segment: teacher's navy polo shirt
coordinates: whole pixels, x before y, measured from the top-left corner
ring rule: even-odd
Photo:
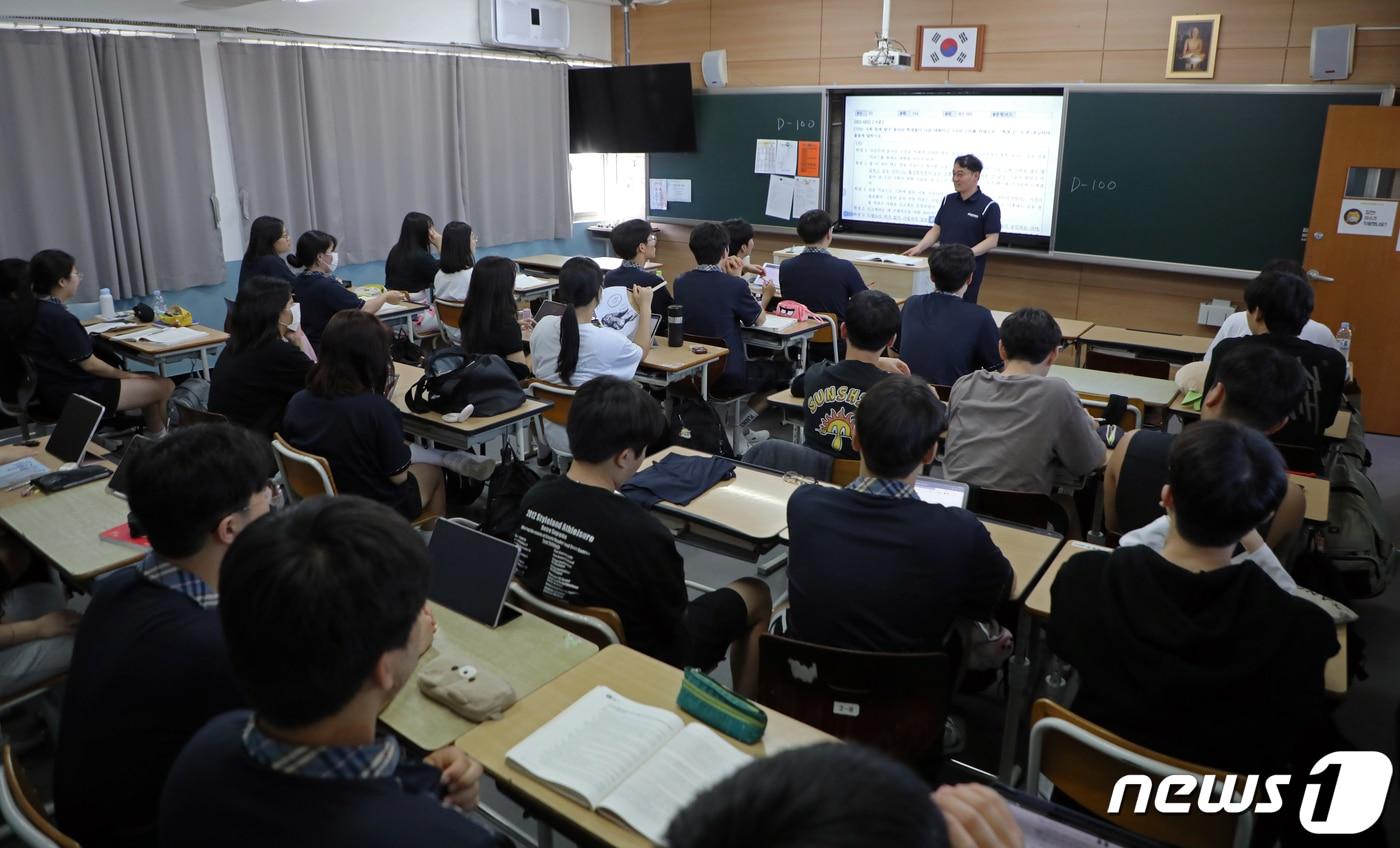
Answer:
[[[992,234],[1001,232],[1001,212],[998,204],[979,189],[964,201],[958,192],[949,193],[942,201],[933,223],[940,227],[940,244],[957,243],[972,247]],[[987,258],[986,253],[976,257],[976,264],[973,280],[965,299],[975,303],[975,295],[983,277]]]

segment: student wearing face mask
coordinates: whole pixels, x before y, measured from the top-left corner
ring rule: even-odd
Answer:
[[[213,372],[209,396],[209,410],[226,416],[230,421],[268,437],[280,430],[285,409],[292,396],[305,387],[307,375],[313,363],[302,351],[298,343],[299,331],[290,329],[292,314],[291,286],[285,281],[266,276],[248,279],[239,292],[230,328],[231,337]]]
[[[286,260],[293,268],[304,269],[293,285],[293,293],[297,302],[301,305],[302,329],[313,347],[319,350],[320,337],[331,317],[341,310],[361,310],[374,315],[385,304],[401,304],[405,297],[403,292],[390,290],[364,301],[343,286],[332,274],[338,265],[337,238],[319,230],[311,230],[302,234],[298,240],[296,252]]]

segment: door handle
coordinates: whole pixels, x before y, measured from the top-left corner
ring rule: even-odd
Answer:
[[[1330,283],[1335,282],[1335,278],[1323,275],[1315,269],[1308,269],[1307,274],[1308,281],[1319,282],[1325,282]]]

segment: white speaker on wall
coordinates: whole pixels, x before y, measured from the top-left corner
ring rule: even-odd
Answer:
[[[723,49],[705,52],[702,57],[702,74],[706,87],[710,89],[724,88],[727,84],[727,51]]]
[[[1310,54],[1310,66],[1311,78],[1315,80],[1335,80],[1348,78],[1351,74],[1356,28],[1355,24],[1313,27]]]

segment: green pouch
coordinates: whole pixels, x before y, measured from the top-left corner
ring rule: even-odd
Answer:
[[[754,703],[734,693],[696,668],[686,668],[676,706],[700,721],[744,743],[751,744],[758,742],[764,735],[767,724],[767,714]]]
[[[1191,390],[1187,390],[1184,394],[1181,402],[1181,406],[1200,411],[1204,396],[1202,392]]]

